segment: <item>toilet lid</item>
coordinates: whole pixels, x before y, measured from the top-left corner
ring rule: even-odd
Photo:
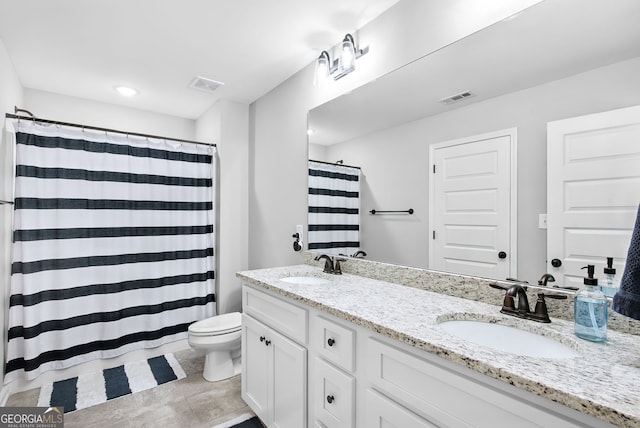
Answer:
[[[190,333],[198,334],[215,335],[241,330],[241,313],[237,312],[222,314],[196,322],[190,325],[188,329]]]

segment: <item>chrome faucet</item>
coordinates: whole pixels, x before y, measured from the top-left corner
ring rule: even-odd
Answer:
[[[542,286],[547,286],[547,283],[550,282],[555,282],[555,280],[554,276],[548,273],[546,273],[538,280],[538,284]]]

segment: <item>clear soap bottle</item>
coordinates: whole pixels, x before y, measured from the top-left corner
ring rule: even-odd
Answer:
[[[582,268],[587,270],[588,276],[584,278],[584,288],[577,292],[574,299],[574,327],[576,336],[588,340],[596,342],[605,342],[607,337],[608,313],[608,303],[604,293],[597,289],[598,281],[594,276],[595,265],[589,265]]]
[[[602,284],[598,288],[608,297],[613,297],[618,290],[619,285],[616,280],[616,270],[613,266],[613,257],[607,257],[607,265],[604,269],[604,279]]]

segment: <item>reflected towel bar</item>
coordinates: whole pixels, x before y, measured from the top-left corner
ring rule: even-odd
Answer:
[[[0,204],[6,204],[13,205],[14,203],[15,202],[3,200],[0,200]]]
[[[392,213],[405,213],[410,214],[410,215],[414,213],[414,210],[411,208],[407,210],[403,210],[385,211],[377,210],[373,209],[368,212],[373,215],[377,214]]]

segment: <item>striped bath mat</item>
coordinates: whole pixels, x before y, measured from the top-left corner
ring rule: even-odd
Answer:
[[[85,374],[73,378],[44,385],[41,389],[37,405],[42,407],[49,406],[63,406],[66,413],[99,404],[118,397],[142,391],[168,382],[186,377],[185,373],[172,353],[145,360],[129,363],[100,372]]]

